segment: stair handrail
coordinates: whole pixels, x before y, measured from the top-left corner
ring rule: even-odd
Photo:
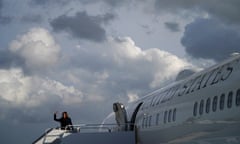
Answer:
[[[46,137],[57,136],[61,138],[65,133],[81,133],[79,132],[87,133],[81,130],[96,130],[90,132],[95,132],[99,133],[102,132],[106,132],[106,131],[103,130],[107,130],[107,132],[114,132],[127,131],[135,131],[137,125],[129,123],[127,125],[128,128],[123,130],[119,127],[124,126],[126,125],[109,124],[87,124],[69,125],[64,128],[66,129],[61,129],[60,127],[54,128],[47,128],[43,134],[36,140],[31,144],[35,144],[36,143],[43,138],[43,143],[46,139]],[[49,135],[50,132],[54,130],[58,130],[62,131],[61,135]],[[132,130],[130,128],[130,126],[134,126],[134,129]],[[72,129],[69,129],[70,128]]]

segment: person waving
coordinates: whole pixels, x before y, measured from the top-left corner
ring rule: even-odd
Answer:
[[[60,126],[62,130],[67,129],[68,130],[73,129],[72,124],[71,118],[69,117],[67,112],[62,112],[62,117],[58,119],[57,116],[57,112],[55,112],[54,115],[54,119],[55,121],[60,122]]]

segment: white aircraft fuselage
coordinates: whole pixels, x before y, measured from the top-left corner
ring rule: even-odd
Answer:
[[[128,122],[135,123],[137,130],[137,141],[139,144],[182,143],[186,144],[191,143],[219,143],[217,144],[226,143],[240,143],[240,56],[237,55],[214,66],[197,73],[195,73],[188,77],[153,92],[134,102],[129,104],[126,109],[128,117]],[[105,123],[115,120],[114,115],[110,115]]]

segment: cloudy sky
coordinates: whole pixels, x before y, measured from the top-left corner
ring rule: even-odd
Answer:
[[[0,123],[0,134],[1,144],[30,143],[42,133],[46,128],[59,126],[53,119],[53,112],[58,111],[68,111],[74,123],[100,123],[112,110],[112,103],[118,101],[127,104],[149,92],[171,82],[181,70],[191,68],[199,70],[227,58],[231,53],[240,51],[240,0],[221,1],[215,0],[203,0],[199,1],[185,0],[120,0],[11,0],[0,0]]]

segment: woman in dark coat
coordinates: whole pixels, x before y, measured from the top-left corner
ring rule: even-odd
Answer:
[[[54,120],[60,122],[60,125],[61,129],[65,130],[64,129],[70,130],[71,128],[72,130],[72,123],[71,119],[68,115],[67,112],[63,112],[62,115],[62,117],[58,119],[57,116],[57,112],[55,112],[54,115]]]

